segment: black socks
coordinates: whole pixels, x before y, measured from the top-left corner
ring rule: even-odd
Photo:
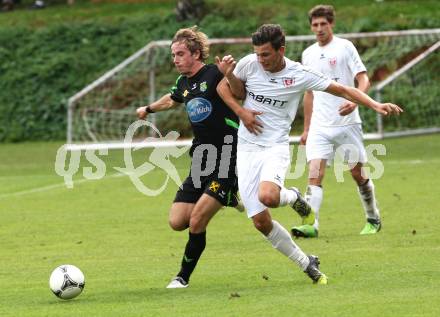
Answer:
[[[200,257],[203,252],[206,245],[206,232],[199,233],[195,234],[189,232],[189,238],[187,243],[185,249],[184,255],[182,259],[181,268],[180,272],[176,275],[182,278],[188,283],[190,276],[194,270]]]

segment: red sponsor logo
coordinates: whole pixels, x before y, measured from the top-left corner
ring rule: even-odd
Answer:
[[[337,62],[336,57],[332,57],[334,58],[329,58],[329,62],[330,66],[336,66]]]

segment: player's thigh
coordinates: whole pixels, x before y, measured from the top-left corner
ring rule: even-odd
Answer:
[[[356,124],[337,128],[340,130],[337,135],[334,139],[336,148],[337,155],[350,165],[354,166],[358,163],[368,163],[367,154],[363,142],[363,137],[362,128],[360,124]]]
[[[203,193],[203,188],[196,188],[193,183],[191,176],[188,176],[184,181],[176,193],[170,212],[169,217],[169,223],[171,227],[175,230],[183,230],[188,228],[192,211],[195,205]]]
[[[335,147],[332,141],[332,136],[328,128],[324,127],[318,128],[312,128],[308,135],[306,146],[306,153],[307,161],[309,162],[312,160],[320,159],[323,160],[330,160],[333,158]]]
[[[238,187],[241,199],[246,210],[248,218],[250,218],[262,211],[267,207],[258,200],[258,191],[262,166],[263,166],[262,151],[255,151],[241,150],[239,145],[237,153],[237,165]]]
[[[204,193],[195,205],[192,211],[190,221],[190,231],[193,233],[199,233],[205,231],[207,226],[209,222],[212,218],[223,206],[217,199],[205,193]]]
[[[263,164],[261,171],[259,189],[259,198],[262,203],[269,207],[275,207],[279,205],[280,191],[284,186],[285,176],[290,166],[290,153],[288,145],[280,145],[269,148],[263,155]]]
[[[285,145],[280,145],[274,146],[264,152],[262,156],[263,163],[261,169],[260,182],[270,182],[275,184],[281,188],[285,185],[284,184],[286,173],[290,166],[290,154],[289,145],[287,144]]]

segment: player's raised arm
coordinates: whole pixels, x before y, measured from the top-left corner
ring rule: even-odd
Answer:
[[[136,111],[137,115],[139,119],[145,119],[148,115],[149,113],[153,113],[170,109],[180,104],[178,103],[171,98],[171,94],[168,93],[156,101],[147,106],[138,107]]]
[[[263,125],[257,116],[262,114],[262,112],[257,111],[243,108],[234,96],[232,92],[229,83],[224,77],[217,87],[217,91],[219,95],[230,109],[237,115],[248,130],[250,132],[256,135],[262,132]]]
[[[346,99],[358,104],[361,104],[373,109],[373,110],[384,115],[390,115],[394,114],[399,115],[403,110],[397,105],[390,103],[381,103],[376,101],[363,92],[356,88],[343,85],[336,82],[332,81],[325,91],[332,94]]]
[[[246,93],[244,83],[240,79],[235,76],[233,72],[236,66],[236,62],[234,58],[230,55],[226,55],[221,59],[218,57],[215,58],[217,66],[223,74],[228,82],[232,93],[237,99],[244,100],[246,96]]]

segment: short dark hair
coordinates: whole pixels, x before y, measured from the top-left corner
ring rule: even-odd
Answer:
[[[333,23],[333,22],[335,18],[335,11],[333,6],[329,5],[317,5],[310,10],[308,14],[309,19],[309,23],[311,23],[313,18],[324,17],[329,23]]]
[[[256,32],[252,34],[252,44],[256,46],[260,46],[270,42],[273,48],[276,50],[280,49],[280,47],[285,46],[285,34],[281,26],[277,24],[264,24],[258,28]]]

